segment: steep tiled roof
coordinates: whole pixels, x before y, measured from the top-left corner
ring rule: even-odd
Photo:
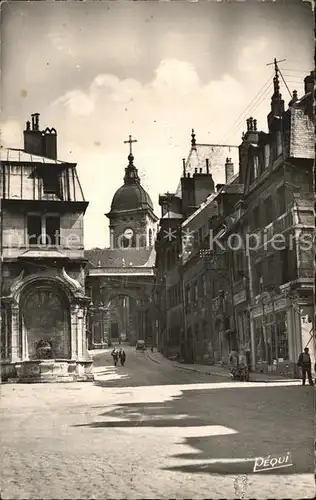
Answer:
[[[75,163],[69,163],[27,153],[23,150],[11,149],[0,149],[0,159],[3,167],[6,171],[7,180],[3,187],[1,179],[0,182],[2,194],[4,199],[25,200],[40,200],[82,202],[86,201],[84,196],[78,175]],[[58,193],[44,193],[43,174],[46,172],[49,178],[56,171],[60,179],[56,183],[59,187]]]
[[[195,148],[192,146],[186,161],[186,173],[194,174],[196,167],[198,172],[201,167],[204,174],[206,171],[206,159],[208,159],[210,172],[212,174],[215,185],[225,183],[225,162],[227,157],[230,157],[236,169],[238,168],[239,161],[238,148],[229,146],[221,147],[223,146],[214,146],[206,144],[197,144]],[[181,183],[179,183],[175,195],[181,198]]]
[[[6,149],[1,147],[0,152],[0,161],[7,162],[36,163],[59,164],[68,163],[58,160],[50,159],[45,157],[27,153],[23,150],[19,149],[14,149],[10,148]]]
[[[85,251],[85,256],[93,267],[109,268],[144,267],[153,267],[155,260],[155,252],[154,248],[142,248],[138,249],[134,248],[128,249],[115,249],[107,248],[103,249],[97,248]]]

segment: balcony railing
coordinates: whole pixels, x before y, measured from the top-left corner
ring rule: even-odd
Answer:
[[[283,214],[274,221],[269,224],[263,228],[260,228],[254,231],[253,234],[259,236],[259,241],[263,243],[268,242],[277,234],[281,234],[293,226],[293,215],[292,209],[287,212]]]

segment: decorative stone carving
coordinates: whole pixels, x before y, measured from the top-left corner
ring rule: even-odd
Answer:
[[[76,295],[84,296],[84,287],[80,284],[78,280],[76,280],[68,275],[64,267],[63,266],[61,273],[63,278],[68,284],[72,290],[75,296]]]
[[[18,276],[12,283],[10,289],[11,295],[13,295],[16,293],[22,282],[24,277],[24,270],[22,270],[20,274]]]

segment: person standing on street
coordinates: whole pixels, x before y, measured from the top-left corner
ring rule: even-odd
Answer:
[[[120,361],[122,366],[124,366],[126,359],[126,354],[124,350],[121,350]]]
[[[117,366],[118,358],[118,353],[115,347],[114,348],[111,354],[113,358],[114,366]]]
[[[305,385],[306,379],[306,375],[307,373],[309,384],[314,386],[311,373],[311,360],[309,352],[309,348],[305,347],[304,352],[301,353],[299,357],[297,365],[301,367],[302,373],[302,385]]]

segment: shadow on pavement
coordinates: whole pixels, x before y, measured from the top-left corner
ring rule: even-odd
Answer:
[[[147,430],[162,427],[174,429],[174,439],[178,437],[175,429],[181,429],[181,445],[187,445],[189,452],[169,456],[168,460],[174,461],[174,466],[163,467],[167,470],[193,474],[200,473],[240,474],[253,472],[254,461],[238,463],[238,459],[253,459],[257,457],[284,456],[287,452],[291,453],[293,466],[261,472],[263,474],[281,474],[314,473],[314,461],[313,428],[314,420],[313,405],[314,391],[307,387],[290,386],[286,387],[257,387],[240,390],[233,388],[224,388],[219,390],[205,389],[184,390],[181,395],[165,402],[149,403],[125,403],[99,415],[106,420],[79,425],[92,428],[144,428],[145,439]],[[236,430],[236,434],[211,435],[203,435],[203,427],[208,434],[206,426],[220,426]],[[200,437],[185,437],[185,427],[198,427]],[[235,459],[236,463],[225,463],[225,459]],[[222,459],[222,463],[215,462]]]

